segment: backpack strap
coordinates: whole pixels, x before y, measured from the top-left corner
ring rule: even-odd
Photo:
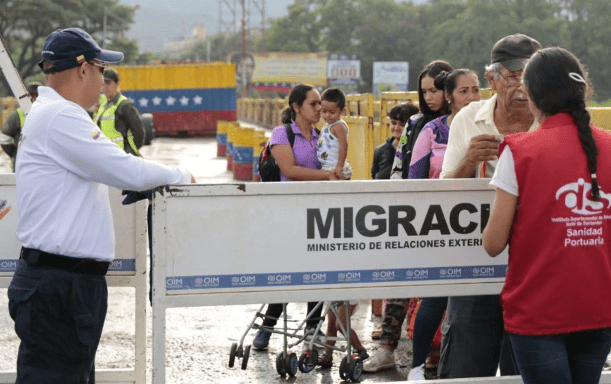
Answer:
[[[295,133],[293,132],[291,124],[284,124],[287,134],[287,135],[291,148],[293,147],[295,138]],[[314,128],[314,129],[318,136],[319,134],[320,136],[320,131],[318,128]]]
[[[291,124],[284,124],[287,134],[288,141],[292,149],[294,144],[295,138],[295,133],[293,132]]]

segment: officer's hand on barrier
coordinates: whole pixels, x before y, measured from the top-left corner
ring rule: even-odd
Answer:
[[[191,183],[193,184],[197,183],[193,175],[191,175]]]

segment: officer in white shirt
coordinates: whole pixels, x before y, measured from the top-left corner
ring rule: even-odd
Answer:
[[[92,121],[86,110],[97,102],[105,64],[122,61],[122,52],[102,50],[89,34],[76,27],[51,32],[43,45],[41,67],[45,75],[46,86],[39,87],[39,97],[33,105],[22,132],[16,171],[16,188],[19,217],[17,235],[23,246],[16,271],[8,291],[10,316],[14,319],[16,333],[21,339],[17,362],[17,383],[53,383],[72,384],[95,383],[94,361],[107,310],[107,288],[105,274],[114,256],[114,231],[107,186],[128,190],[147,190],[162,185],[195,182],[187,169],[158,164],[130,155],[110,141]]]

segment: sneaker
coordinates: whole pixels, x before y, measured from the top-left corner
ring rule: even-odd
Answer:
[[[256,335],[254,339],[252,344],[254,348],[259,349],[266,349],[268,346],[271,334],[272,333],[261,330],[259,330]]]
[[[363,367],[363,371],[368,372],[374,372],[395,367],[395,363],[394,354],[384,348],[378,348],[373,354],[373,355],[365,361]]]
[[[425,369],[424,364],[420,365],[420,366],[412,368],[409,372],[407,378],[408,381],[422,381],[426,380],[425,375]]]
[[[607,371],[607,370],[611,370],[611,353],[608,354],[610,355],[608,355],[605,363],[604,364],[603,369]]]

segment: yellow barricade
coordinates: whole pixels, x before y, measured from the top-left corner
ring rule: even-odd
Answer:
[[[244,120],[245,118],[246,105],[245,104],[245,99],[242,98],[237,100],[237,118],[240,120]]]
[[[219,120],[217,123],[217,132],[216,136],[217,140],[217,156],[226,156],[227,152],[227,126],[228,122]]]
[[[389,112],[394,106],[405,103],[410,103],[418,107],[418,93],[414,91],[412,92],[382,92],[380,100],[380,109],[379,126],[374,129],[374,147],[384,143],[387,138],[391,135],[390,128],[390,119],[387,117]]]
[[[362,180],[371,179],[370,171],[372,162],[374,146],[372,144],[373,136],[373,132],[370,128],[370,122],[369,118],[360,116],[354,116],[350,117],[345,117],[344,120],[349,127],[348,146],[348,153],[347,158],[352,167],[353,171],[351,180]]]
[[[350,128],[348,159],[353,166],[353,180],[370,179],[370,169],[374,148],[383,143],[390,135],[388,112],[397,104],[408,102],[418,106],[418,94],[415,90],[411,92],[383,92],[379,101],[374,101],[372,94],[346,95],[346,102],[347,115],[344,119]],[[283,99],[269,99],[265,100],[243,99],[238,100],[238,116],[250,122],[264,127],[271,128],[281,125],[281,112],[288,104],[288,98]],[[593,124],[607,130],[611,130],[611,108],[595,107],[589,107]],[[493,96],[495,92],[489,88],[480,90],[481,99],[487,99]],[[229,154],[231,145],[231,137],[228,133],[227,143],[228,169],[230,169],[232,159]],[[321,129],[325,122],[321,119],[316,127]],[[261,151],[255,147],[259,144],[256,139],[254,144],[257,155]],[[253,169],[253,173],[259,174],[257,170]]]
[[[239,123],[235,122],[226,122],[227,136],[227,147],[226,151],[227,163],[227,170],[233,170],[233,157],[234,141],[236,136],[239,132],[240,127]]]
[[[246,180],[250,181],[252,178],[253,168],[253,150],[255,129],[251,127],[241,127],[234,131],[235,133],[234,137],[232,155],[232,165],[234,178],[240,180]]]
[[[606,130],[611,130],[611,108],[605,107],[589,107],[588,110],[590,112],[592,124],[598,127],[602,128]]]

